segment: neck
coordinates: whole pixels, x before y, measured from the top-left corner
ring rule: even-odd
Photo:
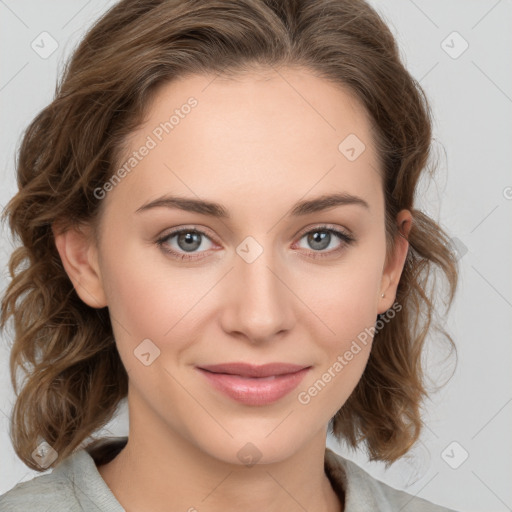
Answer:
[[[97,468],[100,474],[123,507],[128,512],[150,510],[156,512],[167,511],[171,502],[172,509],[193,512],[217,512],[236,509],[251,512],[267,511],[272,512],[315,510],[325,512],[340,512],[343,508],[324,470],[326,431],[321,431],[299,450],[286,459],[267,464],[244,465],[225,462],[206,453],[184,436],[169,429],[169,425],[157,421],[149,428],[146,414],[134,415],[130,414],[130,430],[127,445],[112,461]]]

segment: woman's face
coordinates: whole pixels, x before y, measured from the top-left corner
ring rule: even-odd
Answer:
[[[238,464],[258,459],[263,463],[281,460],[325,435],[327,423],[348,398],[363,373],[372,342],[368,329],[374,326],[377,314],[391,307],[408,245],[402,239],[400,256],[387,265],[385,258],[384,200],[378,161],[364,109],[348,93],[304,71],[290,69],[229,79],[193,75],[162,87],[153,101],[144,125],[132,135],[117,179],[96,192],[104,198],[99,247],[88,253],[97,274],[97,284],[83,277],[79,293],[90,305],[108,304],[118,349],[129,376],[130,428],[143,435],[185,440],[195,449],[221,460]],[[240,363],[255,366],[283,363],[260,373],[251,366],[215,366]],[[320,198],[336,194],[341,201],[315,202]]]

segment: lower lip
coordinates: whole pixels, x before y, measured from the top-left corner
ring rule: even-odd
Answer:
[[[303,379],[310,368],[308,367],[297,372],[273,377],[261,378],[255,378],[243,377],[236,375],[208,372],[208,371],[197,368],[208,380],[212,386],[236,401],[248,405],[264,405],[272,403],[280,399],[288,394],[297,387]]]

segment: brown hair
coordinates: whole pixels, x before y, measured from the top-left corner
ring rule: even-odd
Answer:
[[[62,221],[64,230],[82,222],[96,222],[100,211],[100,201],[93,192],[113,175],[124,140],[140,123],[157,86],[186,75],[209,73],[231,76],[259,67],[299,66],[352,92],[369,114],[375,134],[385,192],[387,249],[390,256],[397,231],[396,214],[402,209],[412,210],[413,224],[408,238],[410,246],[395,300],[402,306],[394,319],[377,332],[366,368],[354,392],[332,420],[332,432],[353,447],[364,441],[371,459],[392,462],[407,452],[419,437],[422,425],[420,406],[427,393],[421,359],[424,344],[434,316],[432,273],[440,269],[449,282],[448,309],[452,303],[457,285],[457,261],[445,232],[436,222],[412,206],[419,177],[427,167],[431,145],[431,112],[423,90],[402,65],[395,39],[379,15],[363,0],[123,0],[106,12],[87,34],[67,64],[52,102],[35,117],[23,136],[17,159],[18,192],[5,209],[12,232],[21,242],[9,261],[11,280],[2,301],[0,325],[3,329],[12,316],[15,333],[10,359],[11,378],[17,396],[11,419],[11,437],[16,454],[32,469],[42,469],[30,455],[42,437],[58,452],[57,464],[108,422],[127,393],[128,378],[117,351],[107,308],[93,309],[79,299],[64,269],[55,246],[51,225]],[[23,383],[17,384],[18,369],[24,372]],[[453,346],[453,340],[443,329],[439,329]]]

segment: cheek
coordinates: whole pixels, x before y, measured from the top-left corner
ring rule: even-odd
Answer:
[[[105,256],[102,262],[102,276],[114,333],[120,350],[125,346],[132,349],[146,338],[157,340],[161,339],[164,333],[169,330],[173,323],[173,312],[177,310],[177,305],[180,295],[167,283],[161,281],[167,277],[158,272],[156,266],[145,261],[141,250],[131,246],[127,243],[123,244],[120,237],[112,237],[104,251]]]
[[[321,332],[326,333],[320,337],[317,323],[311,326],[311,334],[323,356],[317,371],[301,388],[302,395],[297,396],[299,403],[311,406],[331,416],[345,403],[363,374],[371,349],[373,338],[373,331],[377,318],[378,294],[381,275],[381,261],[378,256],[378,250],[360,252],[330,274],[329,278],[310,281],[316,283],[315,287],[308,286],[310,304],[315,304],[310,308],[317,312],[323,326]]]
[[[119,239],[117,244],[113,243],[110,247],[109,257],[104,262],[105,287],[114,334],[120,355],[126,370],[140,371],[140,363],[134,356],[143,340],[149,339],[160,351],[160,365],[170,357],[178,362],[183,352],[193,343],[196,337],[194,330],[196,324],[193,320],[199,309],[198,304],[211,286],[209,277],[199,275],[196,269],[181,270],[167,263],[164,257],[154,251],[128,244],[122,245]]]
[[[358,333],[375,323],[377,315],[380,279],[380,262],[375,260],[371,261],[364,261],[361,257],[356,265],[347,265],[342,268],[334,269],[330,272],[319,275],[320,279],[310,281],[314,286],[308,285],[303,294],[309,298],[305,301],[318,316],[325,325],[323,329],[326,335],[322,339],[329,340],[338,345],[357,336]]]
[[[304,406],[313,414],[322,415],[327,422],[341,408],[355,388],[365,370],[373,340],[373,328],[377,317],[374,297],[374,281],[364,274],[360,276],[354,276],[350,282],[344,281],[345,288],[321,297],[325,304],[319,303],[322,313],[322,320],[329,328],[324,336],[319,336],[317,331],[315,337],[316,347],[321,350],[322,355],[317,369],[300,389],[297,398],[299,403]]]

